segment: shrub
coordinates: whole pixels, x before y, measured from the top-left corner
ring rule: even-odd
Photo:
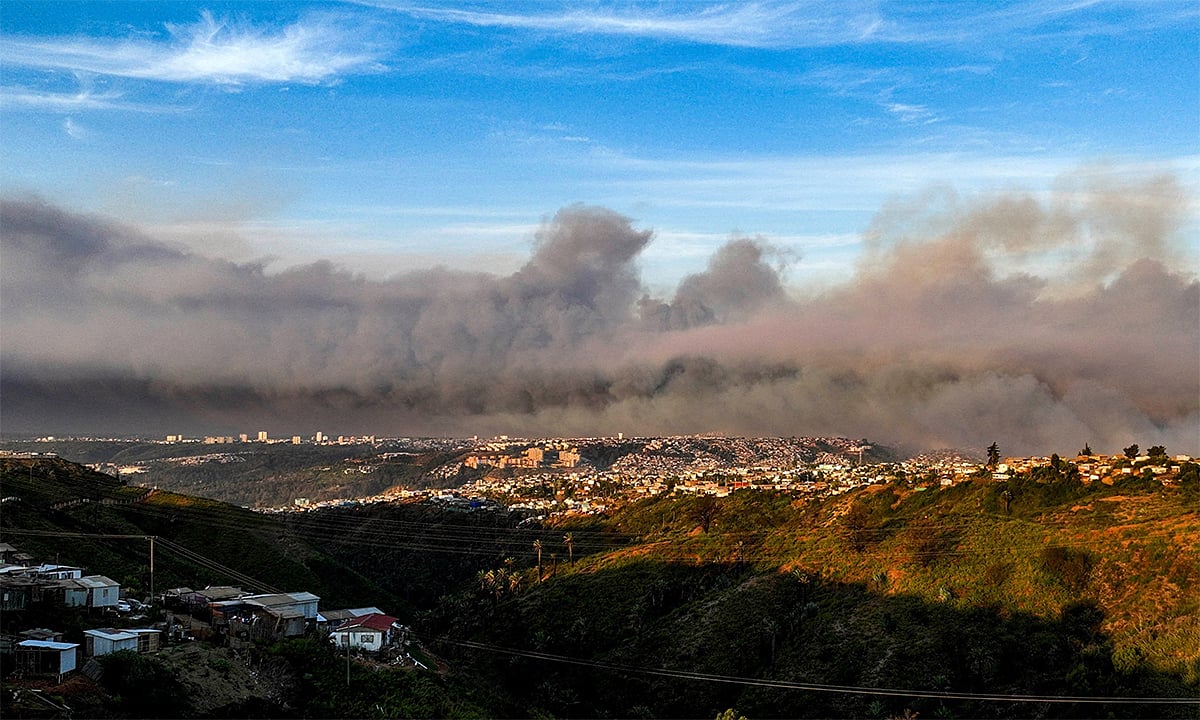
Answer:
[[[1084,589],[1089,581],[1094,562],[1090,553],[1084,550],[1060,546],[1050,546],[1042,550],[1040,557],[1043,570],[1048,574],[1061,582],[1064,586],[1073,591],[1078,592]]]

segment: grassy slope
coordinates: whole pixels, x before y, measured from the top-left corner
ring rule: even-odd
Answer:
[[[561,566],[558,576],[489,608],[490,598],[476,592],[475,604],[442,628],[499,645],[640,666],[684,668],[719,674],[853,685],[989,692],[1116,696],[1199,695],[1200,642],[1200,517],[1195,492],[1133,483],[1123,487],[977,482],[946,489],[870,488],[815,504],[746,492],[723,500],[708,534],[697,528],[699,499],[646,500],[616,515],[609,523],[635,542],[630,547],[587,555],[573,567]],[[864,715],[913,709],[926,714],[1003,715],[1196,715],[1198,709],[1137,706],[1036,706],[904,701],[663,680],[469,651],[451,651],[463,663],[509,687],[523,704],[558,714],[704,715],[732,705],[751,716]],[[860,504],[867,519],[856,544],[846,526],[847,513]],[[1007,488],[1014,496],[1006,513],[1001,494]]]
[[[326,599],[344,597],[365,605],[378,590],[365,580],[374,546],[390,542],[386,564],[409,568],[385,578],[389,595],[407,595],[440,571],[439,586],[462,590],[443,599],[419,594],[426,632],[479,639],[499,645],[639,666],[685,668],[712,673],[848,685],[1085,695],[1200,695],[1200,598],[1200,511],[1195,488],[1164,488],[1134,481],[1122,487],[1083,487],[1075,483],[981,482],[925,491],[877,486],[816,503],[745,491],[718,502],[709,533],[699,529],[704,499],[650,498],[604,519],[577,520],[544,532],[547,550],[559,553],[558,573],[537,585],[526,535],[498,545],[499,520],[427,518],[414,508],[396,509],[430,538],[452,526],[458,543],[490,547],[482,562],[514,554],[525,588],[496,602],[474,583],[475,562],[454,563],[398,537],[384,510],[340,514],[364,522],[360,537],[349,531],[330,541],[338,525],[330,520],[286,523],[217,502],[161,493],[142,506],[85,506],[54,514],[43,505],[76,493],[118,497],[131,491],[70,464],[39,464],[32,481],[20,461],[4,461],[1,493],[24,498],[4,506],[2,526],[160,534],[285,589],[310,589]],[[1196,707],[992,705],[807,693],[665,679],[436,646],[493,714],[705,716],[732,706],[753,717],[846,715],[869,716],[915,710],[927,716],[949,713],[961,716],[1143,716],[1151,713],[1195,717]],[[144,546],[117,542],[74,544],[4,535],[4,540],[61,554],[59,559],[117,576],[144,577]],[[196,567],[161,555],[159,588],[172,581],[195,584]],[[559,541],[566,530],[575,534],[577,562],[571,566]],[[347,552],[369,562],[347,570]]]
[[[116,505],[90,503],[59,511],[49,509],[50,503],[74,497],[130,499],[141,494],[143,489],[123,486],[110,478],[65,461],[35,460],[30,473],[30,461],[4,460],[0,462],[0,493],[21,498],[5,503],[0,529],[80,533],[154,535],[174,541],[208,558],[285,591],[310,591],[321,597],[323,607],[376,603],[386,607],[397,601],[369,579],[332,560],[326,553],[288,532],[278,519],[212,500],[159,491],[143,503]],[[81,566],[89,572],[106,574],[126,586],[142,592],[149,590],[148,542],[136,539],[93,539],[41,537],[4,532],[4,540],[43,559]],[[183,559],[160,543],[156,551],[155,586],[159,590],[182,585],[199,588],[209,584],[241,584],[228,577]]]

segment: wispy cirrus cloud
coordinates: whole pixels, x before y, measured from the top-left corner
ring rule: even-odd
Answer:
[[[95,92],[90,90],[82,90],[74,93],[46,91],[20,86],[1,86],[0,91],[0,100],[8,109],[21,108],[43,111],[68,113],[89,110],[116,110],[154,113],[177,112],[177,108],[131,101],[127,99],[123,93],[114,91]]]
[[[767,0],[753,3],[601,4],[580,8],[570,3],[497,5],[449,8],[392,0],[360,0],[360,4],[397,11],[416,18],[481,27],[506,28],[551,34],[619,36],[754,48],[791,48],[886,43],[912,44],[949,42],[959,43],[996,38],[998,31],[1034,39],[1085,34],[1117,34],[1196,20],[1196,9],[1189,3],[1076,2],[1068,0],[1026,0],[995,8],[967,4],[914,7],[891,2],[851,2],[828,4],[789,0]]]
[[[882,19],[869,5],[825,6],[795,2],[767,2],[700,6],[688,3],[676,9],[636,6],[577,8],[567,5],[540,12],[522,12],[520,6],[513,10],[445,8],[399,2],[369,1],[363,4],[395,10],[419,18],[484,27],[508,28],[560,34],[584,35],[589,34],[653,38],[710,44],[752,47],[822,46],[856,42],[878,30]]]
[[[325,83],[345,74],[379,70],[379,52],[348,27],[326,18],[307,18],[279,28],[266,29],[222,20],[205,11],[197,23],[186,25],[167,25],[168,36],[163,40],[76,38],[31,38],[9,37],[0,48],[0,63],[31,68],[61,70],[169,82],[193,82],[229,85],[284,82]]]

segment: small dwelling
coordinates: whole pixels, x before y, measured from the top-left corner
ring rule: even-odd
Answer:
[[[91,575],[76,579],[77,583],[87,590],[87,606],[93,608],[115,608],[120,598],[120,591],[119,584],[111,579],[101,575]]]
[[[110,628],[84,630],[85,642],[85,657],[97,657],[125,650],[137,652],[139,648],[139,636],[135,632]]]
[[[318,612],[316,620],[318,629],[325,631],[331,630],[337,627],[347,620],[373,614],[384,614],[381,609],[372,606],[362,608],[330,610],[322,610]]]
[[[397,629],[397,619],[383,614],[373,613],[365,616],[348,619],[336,628],[330,636],[335,645],[340,648],[349,647],[369,651],[378,651],[394,642]]]
[[[161,645],[161,640],[162,630],[155,628],[130,628],[123,631],[137,635],[137,651],[140,655],[157,651]]]
[[[50,674],[63,675],[77,669],[77,652],[79,647],[78,643],[67,643],[49,640],[23,640],[15,646],[15,661],[18,671],[28,674]]]

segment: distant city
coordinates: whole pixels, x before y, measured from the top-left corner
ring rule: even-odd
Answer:
[[[317,459],[311,471],[340,478],[322,497],[314,486],[302,496],[257,496],[248,507],[274,512],[425,499],[469,510],[512,509],[541,517],[602,513],[639,498],[671,494],[724,496],[743,490],[826,498],[873,484],[902,483],[919,491],[947,487],[970,480],[1004,481],[1020,474],[1050,473],[1082,483],[1113,483],[1130,475],[1170,485],[1193,459],[1187,454],[1168,455],[1162,445],[1143,450],[1133,444],[1117,454],[1093,453],[1089,446],[1064,458],[1057,455],[1030,457],[1002,456],[996,444],[981,453],[969,450],[946,450],[907,456],[860,438],[747,438],[712,435],[649,437],[522,438],[503,435],[490,438],[387,438],[374,435],[328,435],[320,431],[308,436],[273,438],[263,430],[252,435],[188,437],[177,433],[151,440],[40,437],[30,444],[129,442],[189,446],[232,446],[218,452],[189,452],[133,462],[93,462],[88,466],[138,485],[194,492],[241,504],[248,502],[222,486],[171,486],[182,469],[242,465],[255,456],[254,446],[346,447],[346,453]],[[435,458],[417,473],[388,484],[394,473],[379,471],[413,466],[417,457]],[[46,454],[9,442],[3,454],[11,456]],[[353,481],[348,476],[385,478]],[[246,483],[232,483],[241,491]]]

